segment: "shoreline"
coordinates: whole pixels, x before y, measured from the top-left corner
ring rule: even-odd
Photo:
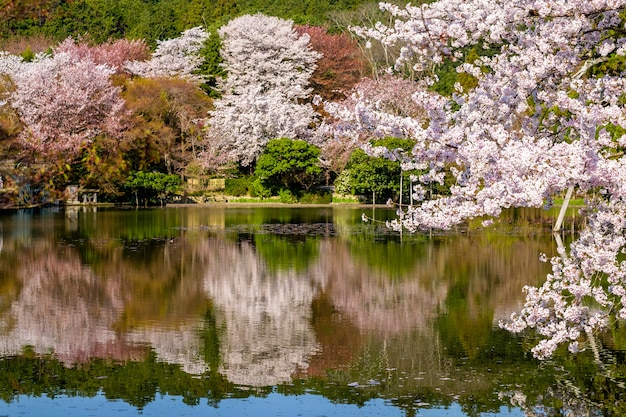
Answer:
[[[185,208],[215,208],[219,207],[228,208],[333,208],[337,207],[346,208],[377,208],[394,209],[386,204],[376,204],[376,205],[360,203],[323,203],[319,204],[309,203],[291,203],[269,202],[208,202],[206,203],[169,203],[162,206],[156,205],[137,207],[135,205],[127,204],[104,203],[78,204],[54,204],[38,205],[15,207],[0,207],[0,211],[10,211],[34,209],[40,209],[53,207],[62,208],[107,208],[130,209],[139,209],[143,210],[148,209]]]

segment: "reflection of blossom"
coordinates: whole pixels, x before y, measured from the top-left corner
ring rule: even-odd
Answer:
[[[197,375],[206,372],[208,368],[202,357],[200,342],[198,335],[199,330],[196,326],[185,325],[177,328],[161,328],[147,327],[132,331],[128,336],[128,340],[138,344],[148,344],[155,352],[159,360],[171,364],[181,364],[183,371],[188,373]]]
[[[377,271],[366,264],[358,264],[350,253],[348,245],[327,241],[321,246],[320,255],[319,274],[325,277],[326,289],[330,295],[334,305],[348,316],[357,327],[362,330],[380,332],[384,334],[397,334],[415,328],[424,328],[435,315],[438,308],[445,299],[448,285],[444,282],[435,284],[430,287],[424,285],[418,276],[425,273],[433,274],[438,266],[443,268],[443,263],[424,265],[424,271],[417,265],[413,272],[415,276],[405,277],[401,280],[394,280],[387,274],[382,271]]]
[[[111,326],[121,310],[121,300],[113,296],[119,289],[106,287],[112,283],[104,283],[88,268],[83,266],[78,258],[72,256],[60,257],[47,247],[35,249],[33,258],[24,262],[25,267],[18,271],[23,283],[19,298],[11,307],[10,316],[4,319],[8,332],[0,338],[0,351],[4,354],[13,354],[21,351],[23,346],[32,345],[36,353],[46,353],[52,350],[59,359],[69,364],[81,361],[104,351],[115,351],[123,355],[127,354],[114,347],[117,337]]]
[[[603,415],[603,405],[596,403],[588,398],[572,381],[566,381],[564,385],[559,384],[548,387],[544,394],[537,397],[536,403],[529,401],[526,394],[520,390],[497,393],[500,400],[508,400],[515,407],[519,407],[526,417],[542,417],[554,415],[573,416],[590,416]],[[557,409],[553,404],[559,404]]]
[[[314,287],[306,275],[298,275],[294,272],[278,272],[272,275],[250,246],[245,243],[236,247],[222,246],[215,254],[215,258],[220,260],[208,268],[205,279],[205,289],[223,315],[225,328],[221,349],[223,372],[232,383],[255,386],[269,386],[289,381],[296,371],[308,368],[307,358],[317,350],[316,340],[310,324],[311,305],[314,295]]]

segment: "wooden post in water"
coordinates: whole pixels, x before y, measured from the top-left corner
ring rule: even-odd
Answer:
[[[373,201],[372,208],[372,217],[375,222],[375,192],[373,189],[372,194],[372,203]]]
[[[570,186],[568,189],[560,211],[556,222],[553,229],[554,232],[558,232],[561,228],[567,208],[573,192],[573,186]]]

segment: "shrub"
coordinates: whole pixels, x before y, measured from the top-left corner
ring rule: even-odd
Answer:
[[[290,204],[296,203],[298,200],[296,196],[288,189],[281,189],[278,194],[279,200],[281,203]]]
[[[315,190],[315,191],[303,193],[299,200],[300,203],[307,204],[328,204],[332,202],[332,193],[327,190]]]
[[[319,164],[320,149],[304,141],[285,138],[271,140],[266,148],[258,159],[255,171],[255,175],[263,181],[264,186],[275,191],[282,189],[298,190],[303,189],[307,190],[319,182],[323,171]]]
[[[231,196],[238,196],[251,195],[250,190],[254,188],[253,183],[255,178],[250,176],[243,176],[236,178],[227,178],[225,182],[225,187],[224,194]]]
[[[268,198],[272,196],[271,190],[266,187],[265,186],[261,180],[257,178],[257,179],[254,180],[252,187],[251,194],[250,192],[251,197]]]

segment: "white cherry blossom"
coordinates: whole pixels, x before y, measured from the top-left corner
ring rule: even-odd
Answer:
[[[568,344],[571,352],[583,349],[595,330],[606,326],[612,314],[626,318],[624,290],[626,264],[617,259],[626,245],[626,169],[623,149],[626,144],[625,67],[617,58],[624,55],[626,40],[623,18],[626,0],[522,0],[514,2],[499,0],[440,0],[432,3],[402,7],[383,3],[380,8],[391,15],[391,25],[379,23],[372,28],[351,28],[358,36],[402,49],[394,66],[399,70],[410,65],[417,71],[427,71],[438,61],[462,59],[467,48],[490,48],[494,53],[458,67],[477,78],[477,86],[465,92],[458,88],[453,97],[440,97],[429,89],[429,80],[424,79],[422,92],[415,95],[416,102],[423,106],[427,121],[387,114],[365,99],[357,107],[358,117],[345,113],[346,109],[329,107],[334,116],[346,121],[340,132],[356,135],[361,129],[359,124],[370,123],[382,132],[400,132],[417,140],[409,165],[429,167],[431,172],[419,178],[423,182],[415,188],[415,197],[421,197],[429,181],[441,181],[443,171],[455,176],[450,195],[433,200],[423,200],[403,211],[391,227],[416,231],[431,228],[449,228],[472,217],[496,217],[505,209],[513,207],[544,207],[555,196],[572,187],[587,198],[588,227],[563,255],[552,260],[553,272],[540,288],[528,287],[525,308],[505,326],[514,332],[532,328],[544,338],[532,351],[539,358],[549,357],[560,344]]]

